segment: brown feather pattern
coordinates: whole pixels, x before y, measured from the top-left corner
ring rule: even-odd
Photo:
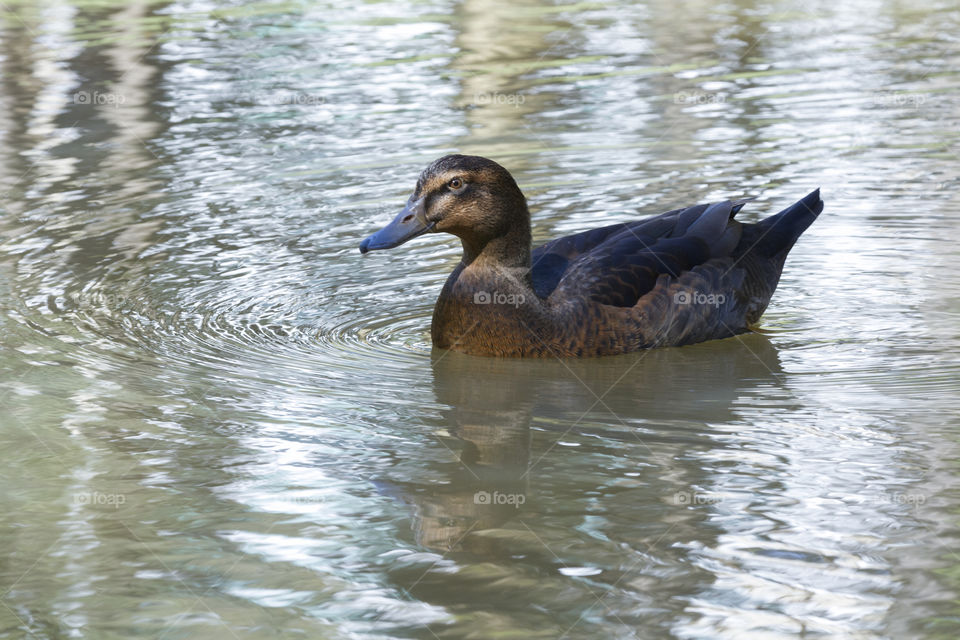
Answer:
[[[777,286],[786,256],[799,236],[823,210],[818,189],[776,215],[752,224],[734,220],[746,200],[696,205],[637,221],[621,223],[559,238],[532,250],[530,243],[530,218],[524,197],[506,169],[486,158],[456,155],[443,157],[423,171],[413,197],[427,197],[427,219],[439,230],[459,236],[464,248],[464,258],[447,280],[435,305],[431,333],[435,346],[483,356],[526,357],[576,357],[620,354],[652,347],[685,345],[744,333],[759,320]],[[453,177],[466,183],[456,194],[448,188]]]

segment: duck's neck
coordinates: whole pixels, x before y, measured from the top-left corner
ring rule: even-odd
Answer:
[[[463,262],[465,267],[482,268],[509,269],[519,274],[524,273],[528,279],[531,266],[531,236],[529,224],[515,224],[504,234],[482,244],[469,238],[462,238],[463,252]]]

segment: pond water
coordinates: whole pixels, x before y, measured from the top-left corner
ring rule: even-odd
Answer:
[[[492,0],[319,3],[6,1],[0,15],[0,638],[955,638],[960,636],[960,249],[960,39],[960,14],[952,1],[583,2],[559,4]],[[594,360],[502,361],[432,351],[429,338],[431,306],[460,253],[453,237],[430,236],[393,251],[360,256],[356,246],[402,207],[423,165],[452,150],[487,155],[511,169],[531,203],[535,241],[707,200],[754,195],[741,218],[757,221],[820,185],[827,208],[794,249],[759,333],[705,344]]]

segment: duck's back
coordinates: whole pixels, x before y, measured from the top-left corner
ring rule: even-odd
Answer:
[[[653,346],[680,345],[742,333],[760,318],[775,290],[788,251],[823,209],[818,189],[785,210],[756,224],[740,223],[733,218],[747,200],[698,205],[669,212],[643,220],[612,225],[553,240],[533,251],[531,276],[535,293],[564,316],[552,322],[564,324],[553,346],[557,355],[600,355],[626,352]]]

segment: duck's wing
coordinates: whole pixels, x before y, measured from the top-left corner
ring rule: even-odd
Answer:
[[[665,273],[675,278],[713,258],[728,256],[739,243],[742,226],[732,218],[748,200],[740,200],[698,205],[668,212],[647,219],[608,226],[557,239],[537,248],[532,255],[532,277],[535,293],[544,298],[552,296],[581,299],[614,306],[630,307],[656,286],[658,278]]]

